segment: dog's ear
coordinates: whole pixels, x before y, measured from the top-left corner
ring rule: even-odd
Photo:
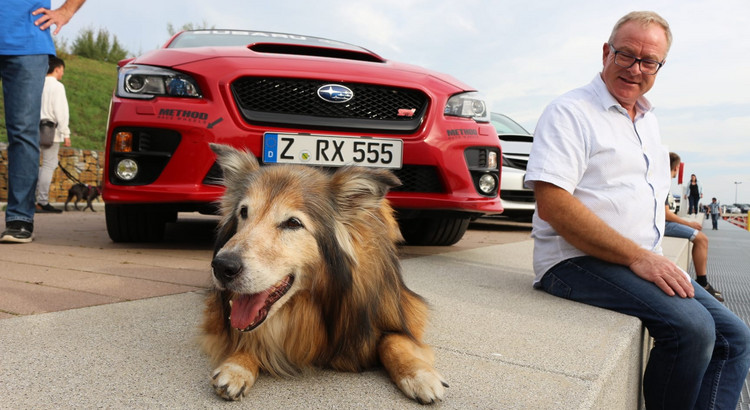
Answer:
[[[334,190],[337,204],[342,211],[354,209],[375,209],[380,208],[382,202],[389,189],[401,185],[399,179],[390,171],[383,169],[356,167],[344,167],[338,169],[334,174],[332,178],[332,183]]]
[[[231,182],[238,182],[242,180],[249,174],[259,169],[259,164],[255,156],[250,151],[240,151],[230,146],[221,144],[209,143],[210,147],[217,157],[217,161],[221,168],[224,175],[225,185],[230,186],[235,185]]]

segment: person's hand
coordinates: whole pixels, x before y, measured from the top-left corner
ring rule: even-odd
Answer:
[[[64,141],[64,146],[67,147],[71,147],[71,142],[70,138],[65,138]]]
[[[702,224],[694,221],[692,221],[688,223],[688,226],[692,227],[692,228],[700,231],[701,229],[702,231]]]
[[[664,256],[658,255],[644,249],[633,263],[629,267],[636,275],[655,284],[665,293],[670,296],[678,295],[683,298],[690,298],[694,297],[694,288],[687,274],[674,263]]]
[[[31,15],[35,16],[42,15],[33,23],[42,30],[46,30],[53,25],[57,26],[53,34],[57,35],[63,26],[68,23],[73,16],[74,12],[68,9],[65,9],[61,7],[61,8],[54,10],[43,8],[39,8],[33,11]]]

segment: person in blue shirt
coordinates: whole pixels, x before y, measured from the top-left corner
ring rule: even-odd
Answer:
[[[40,154],[39,141],[39,129],[42,92],[47,71],[49,56],[56,54],[51,32],[53,26],[56,35],[86,0],[68,0],[59,8],[51,10],[51,0],[6,0],[0,9],[0,79],[2,83],[5,107],[5,117],[8,140],[8,196],[5,216],[6,228],[0,237],[0,242],[21,243],[31,242],[33,237],[36,187],[38,176]]]

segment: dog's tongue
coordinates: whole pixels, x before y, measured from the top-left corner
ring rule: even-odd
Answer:
[[[249,295],[240,295],[232,301],[232,305],[230,318],[232,327],[241,330],[243,330],[254,324],[257,319],[260,319],[260,310],[265,307],[265,302],[270,292],[267,290],[260,293]]]

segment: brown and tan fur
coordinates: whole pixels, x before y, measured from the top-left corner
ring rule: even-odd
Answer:
[[[221,202],[222,215],[213,263],[215,289],[208,295],[202,328],[202,346],[217,366],[210,382],[221,398],[236,400],[244,398],[262,370],[276,376],[296,375],[308,368],[317,367],[356,372],[382,364],[396,385],[409,397],[421,403],[430,403],[443,398],[446,384],[434,368],[432,351],[422,340],[429,310],[424,300],[406,287],[402,279],[396,245],[402,239],[392,209],[384,197],[389,188],[400,183],[389,171],[352,167],[342,168],[331,174],[312,167],[279,165],[260,167],[252,154],[225,146],[211,144],[224,173],[225,194]],[[241,294],[255,294],[275,286],[288,276],[294,276],[290,289],[271,306],[264,321],[251,330],[243,333],[231,326],[229,300]]]

